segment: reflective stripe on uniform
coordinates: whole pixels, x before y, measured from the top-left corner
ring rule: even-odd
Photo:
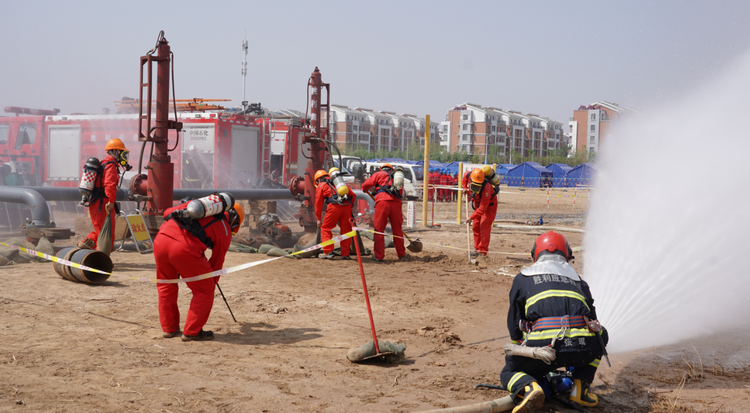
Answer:
[[[600,359],[596,359],[590,363],[588,364],[593,367],[598,368],[600,361]]]
[[[581,301],[586,307],[586,308],[590,310],[585,298],[582,294],[578,293],[568,290],[548,290],[531,297],[526,301],[525,314],[528,315],[528,311],[529,307],[539,301],[547,298],[558,297],[563,297],[577,299]]]
[[[523,372],[516,372],[512,377],[507,386],[507,390],[512,392],[513,387],[516,382],[520,379],[525,376],[527,376],[527,374]]]
[[[591,337],[595,336],[595,333],[591,333],[587,328],[573,328],[569,329],[565,329],[564,334],[560,336],[560,329],[554,329],[531,332],[525,335],[527,341],[540,340],[550,340],[554,338],[560,339],[565,338],[587,337]]]

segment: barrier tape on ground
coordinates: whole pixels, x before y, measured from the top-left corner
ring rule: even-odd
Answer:
[[[403,239],[409,242],[408,238],[404,237],[396,236],[392,234],[383,233],[368,229],[359,227],[354,227],[355,230],[370,232],[376,234],[380,234],[385,236],[389,236]],[[489,254],[519,255],[525,256],[529,256],[531,254],[529,252],[525,252],[521,253],[517,252],[508,252],[488,251]],[[420,240],[421,243],[430,245],[434,245],[442,248],[457,249],[455,250],[467,251],[462,248],[428,242]],[[571,249],[575,252],[581,251],[584,249],[581,247],[574,247]]]
[[[460,191],[468,192],[470,189],[459,188],[451,186],[427,185],[433,189],[439,189],[455,191]],[[547,196],[547,194],[522,193],[518,191],[499,191],[498,194],[516,194]],[[549,196],[576,198],[586,199],[588,196],[578,195],[549,194]],[[550,190],[571,190],[571,188],[550,188]],[[579,188],[580,191],[589,190],[588,188]],[[530,188],[534,189],[547,190],[541,188]]]
[[[54,262],[64,265],[84,270],[112,276],[116,276],[128,278],[133,280],[163,284],[171,284],[184,283],[211,278],[239,271],[279,259],[296,255],[315,250],[355,236],[357,230],[353,230],[349,232],[291,254],[259,261],[247,263],[188,278],[172,279],[141,278],[121,275],[99,270],[56,257],[51,255],[22,247],[11,245],[1,242],[0,244]]]

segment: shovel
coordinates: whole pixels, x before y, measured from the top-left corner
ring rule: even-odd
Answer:
[[[409,238],[407,234],[404,232],[405,239],[406,238],[409,242],[409,243],[406,247],[409,251],[414,252],[418,252],[422,251],[423,247],[423,245],[421,241],[417,238],[413,241]]]

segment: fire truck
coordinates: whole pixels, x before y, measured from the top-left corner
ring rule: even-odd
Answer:
[[[178,121],[184,123],[181,132],[170,131],[171,153],[174,164],[174,188],[242,188],[251,186],[254,180],[273,177],[285,184],[296,176],[303,176],[306,162],[297,162],[304,154],[304,145],[300,145],[304,121],[290,117],[279,119],[240,114],[222,110],[177,112]],[[104,147],[111,138],[120,138],[130,151],[130,163],[135,169],[126,175],[126,179],[138,173],[149,174],[143,167],[148,163],[151,149],[149,142],[138,142],[138,114],[60,115],[58,110],[42,110],[7,106],[4,112],[16,114],[11,117],[0,117],[0,160],[5,181],[0,184],[19,186],[39,186],[74,187],[78,185],[83,164],[90,157],[103,158],[106,154]]]

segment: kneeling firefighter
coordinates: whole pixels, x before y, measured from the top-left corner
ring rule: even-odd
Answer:
[[[202,198],[185,202],[178,206],[167,209],[164,214],[165,221],[155,239],[153,248],[156,264],[157,280],[175,280],[181,277],[188,278],[213,272],[221,269],[233,234],[238,231],[244,219],[244,211],[229,193],[219,193]],[[220,277],[213,277],[186,283],[193,295],[186,318],[182,337],[184,341],[213,339],[213,332],[202,330],[209,317],[213,304],[215,287]],[[175,283],[158,283],[159,318],[165,339],[176,336],[179,332],[180,315],[177,303],[179,286]],[[206,259],[205,254],[206,249],[212,250],[210,259]]]
[[[87,207],[94,229],[78,244],[78,248],[96,249],[99,235],[109,213],[111,221],[111,234],[115,233],[116,209],[116,201],[117,189],[121,183],[120,174],[120,166],[127,171],[133,168],[128,164],[129,152],[120,139],[115,138],[108,141],[105,147],[107,155],[101,163],[97,158],[89,158],[84,165],[82,178],[78,188],[83,197],[81,204]],[[114,235],[111,240],[111,249],[114,249]]]
[[[341,235],[350,232],[352,228],[350,219],[352,215],[352,208],[356,200],[356,196],[352,189],[344,182],[343,177],[338,168],[333,167],[327,172],[323,170],[317,171],[314,178],[316,189],[315,211],[318,225],[321,229],[321,242],[332,239],[332,229],[338,224]],[[349,260],[351,239],[347,239],[340,242],[342,259]],[[333,253],[334,244],[323,246],[323,252],[318,257],[324,259],[331,259],[335,257]]]
[[[573,383],[570,400],[587,407],[598,406],[598,397],[590,392],[590,385],[594,378],[601,356],[606,354],[607,331],[598,323],[592,296],[588,284],[580,277],[569,263],[574,257],[566,239],[560,234],[551,231],[538,236],[531,251],[535,263],[521,271],[514,279],[510,293],[507,324],[512,344],[505,345],[506,363],[500,376],[503,386],[510,391],[518,404],[512,412],[527,412],[532,404],[538,408],[544,403],[545,395],[539,384],[546,374],[561,367],[573,367],[572,377]]]
[[[379,171],[371,175],[362,185],[362,191],[371,193],[375,201],[374,228],[376,232],[374,236],[374,252],[373,261],[382,263],[385,253],[385,242],[383,234],[389,221],[392,231],[394,244],[399,260],[406,256],[402,227],[403,218],[402,213],[402,201],[404,176],[403,169],[399,165],[395,169],[389,164],[384,164]]]

